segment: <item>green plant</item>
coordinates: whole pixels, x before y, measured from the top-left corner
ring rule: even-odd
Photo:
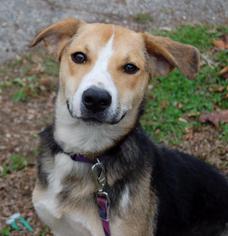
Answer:
[[[21,102],[19,101],[24,102],[25,102],[27,98],[27,96],[24,89],[22,89],[24,88],[20,89],[12,96],[12,100],[16,102]]]
[[[3,236],[10,236],[11,230],[12,229],[8,226],[3,227],[0,231],[0,235]]]
[[[152,15],[151,17],[150,13],[149,13],[143,12],[145,13],[139,13],[132,18],[137,22],[141,24],[144,24],[148,22],[153,20]]]
[[[30,76],[22,78],[16,78],[11,82],[17,87],[17,91],[13,94],[12,99],[13,101],[18,102],[24,102],[29,98],[27,97],[35,96],[39,93],[40,87],[38,79],[34,74],[34,76]]]
[[[215,58],[216,62],[220,63],[220,67],[223,67],[228,65],[228,50],[224,50],[222,51],[218,51],[220,52],[216,53]]]
[[[26,54],[17,59],[12,60],[0,65],[0,75],[1,79],[0,84],[0,93],[7,92],[14,102],[26,102],[32,98],[36,98],[42,94],[53,89],[54,89],[55,85],[52,81],[53,77],[56,77],[58,73],[58,64],[55,60],[48,56],[46,54],[44,51],[40,51],[38,50],[36,55],[30,53],[26,53]]]
[[[49,230],[48,226],[44,226],[44,229],[42,231],[39,235],[40,236],[46,236],[48,232],[49,234],[50,230]]]
[[[228,142],[228,124],[223,124],[221,125],[222,129],[222,137],[221,138],[226,142]]]
[[[13,172],[22,170],[23,169],[27,166],[27,161],[25,157],[19,154],[13,154],[12,156],[11,154],[9,161],[4,163],[3,165],[3,169],[1,175],[4,176],[5,176]]]
[[[45,57],[43,63],[44,70],[47,75],[57,77],[59,72],[59,66],[58,64],[53,58],[49,57]]]

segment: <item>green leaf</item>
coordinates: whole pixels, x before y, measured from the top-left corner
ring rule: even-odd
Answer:
[[[25,102],[27,98],[27,96],[23,88],[21,89],[20,89],[13,95],[12,100],[15,102]]]

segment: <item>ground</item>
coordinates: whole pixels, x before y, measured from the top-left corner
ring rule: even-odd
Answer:
[[[15,3],[24,5],[20,9],[21,13],[17,15],[14,21],[18,20],[18,33],[14,38],[12,32],[15,26],[8,21],[7,22],[12,28],[7,28],[8,35],[4,36],[0,43],[0,50],[8,48],[8,53],[0,53],[0,60],[5,62],[0,65],[0,132],[1,136],[0,145],[0,235],[6,236],[11,235],[35,235],[40,236],[51,235],[48,230],[38,219],[33,210],[31,200],[31,194],[35,181],[35,158],[38,152],[38,132],[53,120],[53,108],[57,84],[58,64],[40,48],[31,50],[27,52],[22,52],[32,33],[40,26],[55,19],[73,13],[69,10],[74,1],[68,1],[68,5],[64,6],[63,1],[21,1],[11,1],[12,7],[16,7]],[[197,12],[191,14],[185,10],[181,11],[189,2],[189,7],[194,8],[194,1],[182,1],[174,18],[168,9],[177,9],[168,1],[155,1],[159,10],[162,2],[166,4],[159,17],[163,16],[157,23],[157,13],[149,1],[143,1],[139,8],[134,7],[134,1],[117,0],[112,2],[107,10],[110,17],[104,14],[99,14],[106,1],[102,1],[94,8],[95,14],[88,13],[82,2],[71,10],[78,13],[80,8],[83,18],[91,21],[108,19],[117,22],[130,25],[134,28],[146,29],[152,33],[168,36],[178,41],[191,44],[199,48],[202,54],[201,70],[195,81],[190,81],[185,78],[177,71],[172,72],[168,77],[160,78],[151,80],[148,90],[148,96],[145,114],[142,119],[142,124],[146,130],[156,141],[195,155],[220,169],[224,174],[228,174],[228,125],[221,122],[217,127],[207,123],[203,124],[199,121],[200,114],[228,109],[228,81],[219,75],[219,71],[228,64],[228,51],[213,46],[213,41],[227,34],[228,28],[217,26],[200,25],[190,26],[182,26],[175,30],[169,31],[171,26],[179,25],[184,15],[188,22],[194,19],[206,21],[207,14],[201,14],[200,19]],[[9,228],[5,224],[5,219],[16,212],[20,212],[33,225],[34,233],[30,234],[24,231],[20,234],[16,232],[9,232]],[[215,10],[212,14],[217,25],[226,23],[227,19],[224,5],[226,1],[217,1],[217,6],[212,1],[209,5]],[[152,23],[158,26],[169,26],[164,30],[157,30],[157,28],[151,28]],[[45,9],[38,18],[33,16],[39,13],[39,6]],[[1,10],[9,7],[6,2],[2,1]],[[121,6],[126,6],[132,13],[128,15]],[[34,4],[34,8],[30,12],[27,4]],[[5,19],[10,16],[5,12],[0,16]],[[25,12],[29,12],[29,19],[22,17]],[[117,5],[122,13],[113,10]],[[205,12],[211,11],[209,6],[205,6]],[[152,16],[144,9],[152,9]],[[28,29],[20,31],[20,24]],[[61,10],[66,8],[66,14],[60,14]],[[199,10],[204,1],[199,1]],[[118,19],[118,14],[125,16]],[[169,17],[163,20],[164,14]],[[24,41],[21,35],[25,32]],[[31,20],[31,27],[28,25]],[[48,15],[52,13],[52,18]],[[6,61],[8,57],[12,59]]]

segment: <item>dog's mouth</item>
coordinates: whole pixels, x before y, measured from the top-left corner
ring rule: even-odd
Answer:
[[[121,116],[118,112],[115,116],[109,118],[108,119],[106,114],[101,112],[102,113],[98,113],[82,112],[82,113],[80,117],[74,114],[70,107],[69,101],[67,99],[66,103],[68,111],[72,118],[81,120],[89,124],[98,124],[96,125],[107,124],[114,125],[119,123],[122,119],[123,120],[127,113],[127,110],[125,113],[124,111],[122,115]]]
[[[98,119],[100,118],[92,117],[78,117],[78,119],[80,119],[84,121],[85,122],[93,124],[95,123],[100,124],[105,124],[103,123],[113,125],[117,124],[125,117],[126,113],[124,114],[118,119],[114,119],[110,121],[104,120]]]

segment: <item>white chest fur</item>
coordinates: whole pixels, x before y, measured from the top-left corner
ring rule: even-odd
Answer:
[[[97,208],[93,202],[88,206],[81,204],[73,207],[69,206],[63,206],[57,197],[59,193],[63,190],[64,186],[62,184],[64,179],[72,170],[76,171],[80,175],[89,171],[89,166],[85,166],[85,164],[80,163],[76,163],[70,159],[68,155],[62,154],[56,155],[54,163],[48,165],[49,179],[48,177],[49,184],[47,189],[43,189],[37,184],[34,190],[33,195],[33,203],[37,213],[44,223],[48,225],[52,230],[55,235],[60,236],[102,236],[104,235],[101,221],[98,215]],[[116,235],[121,236],[120,228],[121,220],[116,218],[111,227],[113,234],[111,235]],[[86,188],[80,189],[75,188],[74,193],[81,199],[87,195],[91,190],[91,188],[86,190]],[[122,202],[126,207],[126,198],[127,197],[123,196]],[[117,234],[113,233],[116,232]]]
[[[102,235],[102,227],[97,223],[100,223],[98,218],[96,212],[90,212],[94,210],[93,209],[80,210],[80,208],[67,209],[67,207],[62,208],[61,204],[57,198],[58,194],[63,190],[62,182],[65,177],[71,172],[73,168],[80,173],[84,167],[81,163],[76,163],[71,160],[68,155],[62,154],[58,154],[55,156],[55,160],[51,167],[49,162],[48,168],[49,176],[48,181],[49,183],[48,188],[44,189],[37,185],[33,193],[33,200],[34,206],[38,214],[42,221],[50,227],[56,235],[62,235],[66,236],[77,235],[86,236],[95,235]]]

